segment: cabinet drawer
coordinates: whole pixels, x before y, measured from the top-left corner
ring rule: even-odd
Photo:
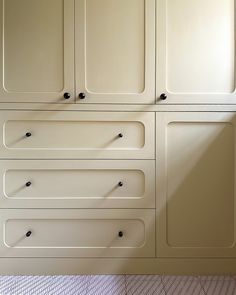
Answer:
[[[0,251],[1,256],[8,257],[86,257],[151,257],[155,256],[155,210],[111,210],[81,210],[51,209],[39,210],[1,210],[0,216],[1,220],[2,234]]]
[[[2,160],[0,163],[0,207],[5,208],[105,208],[155,208],[155,161],[151,160],[95,160],[91,161],[83,160]]]
[[[121,158],[125,159],[130,158],[154,158],[154,113],[136,112],[112,112],[107,112],[45,111],[1,111],[2,136],[0,154],[0,158],[96,158]]]

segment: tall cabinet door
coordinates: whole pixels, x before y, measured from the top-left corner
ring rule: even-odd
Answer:
[[[235,13],[234,0],[177,0],[157,0],[157,103],[171,104],[175,103],[222,104],[236,104],[235,79]]]
[[[76,0],[75,26],[76,86],[77,103],[104,103],[151,104],[155,102],[155,0]]]
[[[0,102],[45,102],[52,103],[73,102],[74,98],[74,39],[73,33],[74,23],[74,7],[73,0],[0,0],[0,69]]]
[[[158,257],[236,257],[236,226],[235,222],[236,197],[235,193],[236,173],[235,159],[236,113],[158,113],[157,118],[157,253]]]

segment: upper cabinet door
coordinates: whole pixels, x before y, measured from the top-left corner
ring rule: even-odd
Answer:
[[[234,0],[157,0],[157,103],[188,103],[211,104],[215,103],[220,104],[236,104],[235,79],[235,17]]]
[[[53,103],[74,102],[74,38],[73,34],[74,28],[74,5],[72,0],[0,0],[0,87],[0,102],[49,102]]]
[[[85,103],[150,104],[155,103],[155,0],[76,0],[75,38],[76,74],[76,94],[78,103]]]

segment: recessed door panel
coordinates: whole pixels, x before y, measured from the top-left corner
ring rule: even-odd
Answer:
[[[74,98],[73,65],[73,1],[69,0],[43,0],[39,1],[35,0],[1,0],[1,17],[0,21],[1,35],[1,62],[2,73],[1,77],[0,100],[2,102],[72,102]],[[70,99],[64,99],[63,92],[69,92],[71,96]]]
[[[158,13],[157,24],[157,95],[158,103],[235,103],[235,8],[234,0],[195,0],[191,1],[185,0],[176,1],[170,0],[158,0],[157,15]],[[168,97],[164,102],[160,98],[161,93],[166,93]]]
[[[207,113],[203,114],[185,113],[174,113],[158,116],[158,122],[162,121],[157,131],[157,152],[158,180],[157,184],[159,207],[158,219],[159,221],[158,256],[185,257],[209,257],[236,256],[235,239],[235,193],[234,189],[235,177],[235,135],[236,121],[232,113]],[[159,131],[161,127],[165,131]]]
[[[155,38],[154,34],[155,4],[155,0],[76,0],[76,25],[75,29],[76,47],[76,77],[77,103],[84,103],[154,103],[155,82],[154,81],[155,77],[154,66],[155,62],[154,51]],[[80,100],[80,93],[85,93],[86,97]]]

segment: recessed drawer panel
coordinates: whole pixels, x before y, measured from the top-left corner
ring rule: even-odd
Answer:
[[[99,208],[155,208],[155,161],[151,160],[94,160],[92,161],[84,160],[3,160],[0,163],[0,176],[1,174],[0,187],[2,192],[0,196],[0,207],[4,208]]]
[[[2,210],[0,215],[2,228],[1,231],[3,233],[0,252],[1,256],[8,257],[59,257],[127,257],[155,257],[155,210],[74,210],[55,210],[46,209],[44,210],[24,210],[24,212],[17,210]]]
[[[17,158],[154,158],[154,113],[148,113],[140,112],[132,113],[128,112],[122,113],[89,112],[43,111],[1,111],[1,123],[3,127],[2,142],[2,146],[0,152],[2,158],[12,157]]]

